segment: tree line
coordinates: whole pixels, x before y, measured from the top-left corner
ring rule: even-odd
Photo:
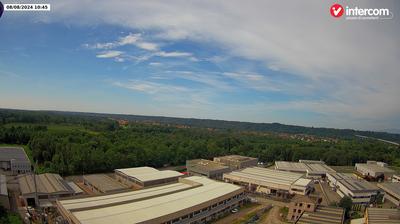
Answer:
[[[324,160],[328,165],[353,165],[357,162],[364,162],[370,159],[384,161],[400,167],[400,151],[398,147],[371,139],[340,139],[335,142],[328,142],[321,140],[309,142],[297,139],[283,138],[276,134],[261,132],[244,132],[233,130],[212,130],[205,128],[181,128],[164,125],[156,125],[145,123],[132,123],[127,126],[119,126],[115,120],[103,118],[72,117],[58,118],[65,115],[53,115],[54,119],[45,120],[39,119],[30,122],[7,118],[13,122],[4,122],[0,124],[0,144],[15,144],[26,145],[31,151],[31,155],[40,168],[40,172],[54,172],[67,175],[87,173],[106,172],[119,168],[141,166],[149,166],[158,167],[180,165],[185,164],[186,159],[203,158],[210,159],[215,156],[230,154],[238,154],[256,157],[267,164],[278,160],[295,161],[302,159]]]

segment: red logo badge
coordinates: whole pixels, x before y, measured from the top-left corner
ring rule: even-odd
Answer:
[[[344,12],[344,9],[342,5],[338,4],[335,4],[330,7],[330,12],[333,17],[338,18],[342,16]]]

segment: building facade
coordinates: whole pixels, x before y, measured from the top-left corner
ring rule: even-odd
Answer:
[[[196,159],[194,160],[188,160],[186,161],[186,165],[187,171],[189,175],[201,176],[205,176],[212,179],[217,179],[221,180],[223,176],[223,174],[231,171],[230,167],[214,161],[202,159]]]
[[[301,216],[305,211],[311,212],[315,211],[316,208],[318,204],[318,199],[312,199],[309,197],[303,196],[299,196],[301,197],[295,197],[289,204],[288,209],[289,207],[287,218],[290,222],[296,222]]]
[[[60,175],[51,173],[47,173],[43,174],[36,175],[30,174],[23,174],[18,176],[18,181],[20,189],[21,196],[23,200],[25,205],[30,206],[35,206],[43,204],[47,204],[50,202],[55,202],[58,198],[63,197],[67,197],[75,195],[75,191],[68,184]]]
[[[249,157],[238,155],[226,155],[228,156],[214,157],[214,161],[220,163],[225,164],[223,165],[229,166],[232,171],[235,170],[242,169],[248,167],[257,166],[258,162],[258,160],[257,158]]]
[[[216,181],[205,177],[193,176],[192,177],[180,178],[179,182],[133,191],[108,195],[67,200],[59,200],[57,203],[58,210],[65,220],[72,224],[80,224],[84,223],[97,224],[115,223],[124,224],[140,223],[141,224],[159,224],[208,223],[229,213],[233,208],[237,208],[244,202],[245,198],[244,190],[240,187],[234,185]]]
[[[230,172],[223,175],[223,181],[239,185],[244,186],[247,191],[265,194],[270,194],[285,197],[295,194],[303,195],[307,195],[313,188],[311,179],[302,178],[304,175],[295,173],[275,170],[265,168],[255,167],[250,167],[242,170]]]
[[[160,171],[154,168],[150,167],[134,167],[136,168],[116,169],[115,174],[116,179],[122,183],[131,187],[134,186],[138,188],[142,188],[146,187],[153,186],[170,183],[177,182],[179,178],[183,176],[183,174],[179,172],[170,170],[166,170]]]
[[[0,205],[4,207],[6,209],[10,209],[10,203],[8,193],[7,184],[7,180],[5,175],[0,175]]]
[[[104,174],[91,174],[89,175],[84,175],[83,177],[83,181],[84,185],[88,186],[92,192],[100,194],[114,193],[124,191],[128,189],[128,186],[123,184],[112,178]]]
[[[10,174],[15,175],[32,172],[31,171],[31,164],[23,148],[21,147],[0,147],[0,168],[6,171],[10,172]]]
[[[387,164],[382,162],[371,161],[367,161],[367,163],[356,163],[355,166],[355,170],[366,179],[381,180],[386,180],[391,178],[395,172],[394,170],[387,168]]]
[[[387,182],[385,183],[379,183],[377,186],[383,190],[385,192],[384,199],[390,201],[397,206],[400,207],[400,183]]]
[[[334,174],[327,174],[328,181],[331,187],[333,187],[340,197],[348,196],[353,199],[353,204],[365,204],[367,205],[379,199],[379,195],[383,195],[385,193],[376,186],[362,179],[356,179],[348,175],[341,173]]]

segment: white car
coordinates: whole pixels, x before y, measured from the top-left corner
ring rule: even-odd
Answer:
[[[237,208],[235,208],[231,210],[231,213],[236,213],[240,210]]]

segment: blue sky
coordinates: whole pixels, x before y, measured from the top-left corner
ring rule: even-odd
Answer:
[[[284,3],[262,1],[244,5],[241,1],[194,1],[190,3],[179,1],[89,1],[72,1],[49,1],[52,5],[52,11],[38,13],[6,12],[0,20],[0,107],[26,109],[41,109],[155,115],[263,122],[279,122],[289,124],[377,130],[394,129],[400,125],[399,72],[400,51],[398,42],[399,34],[398,18],[384,21],[349,21],[332,18],[329,13],[330,2],[309,5],[303,3],[289,7]],[[375,2],[361,1],[358,6],[369,7],[389,7],[394,13],[399,12],[399,5],[394,1]]]

